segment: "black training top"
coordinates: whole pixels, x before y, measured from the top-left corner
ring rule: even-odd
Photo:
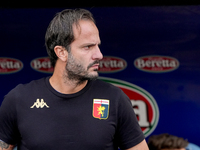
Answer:
[[[119,146],[122,149],[130,148],[138,144],[145,139],[141,130],[128,97],[124,94],[122,90],[108,83],[106,83],[100,80],[89,81],[85,88],[74,94],[62,94],[53,89],[49,82],[49,77],[38,80],[36,80],[24,85],[20,84],[6,95],[4,100],[0,109],[0,140],[13,145],[17,143],[20,150],[66,150],[64,149],[73,150],[117,150]]]

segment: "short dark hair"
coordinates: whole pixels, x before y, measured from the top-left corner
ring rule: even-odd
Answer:
[[[148,141],[148,145],[150,150],[154,150],[169,149],[178,149],[187,147],[187,146],[189,142],[181,137],[176,137],[178,136],[171,135],[167,133],[162,133],[164,134],[157,135],[153,135],[150,137],[149,137]]]
[[[45,37],[45,43],[48,55],[49,55],[51,63],[52,66],[55,67],[56,62],[58,58],[54,51],[54,47],[57,46],[62,46],[67,50],[69,51],[70,49],[70,45],[74,40],[73,26],[74,24],[78,25],[78,22],[81,20],[89,20],[95,23],[92,13],[87,10],[83,9],[66,9],[56,14],[52,21],[50,23],[47,29]]]

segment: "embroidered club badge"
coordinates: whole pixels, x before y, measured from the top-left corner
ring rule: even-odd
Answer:
[[[109,100],[101,99],[93,99],[93,116],[94,118],[103,119],[107,119],[109,115]]]

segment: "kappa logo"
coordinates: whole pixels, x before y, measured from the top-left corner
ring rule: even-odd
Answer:
[[[45,101],[44,103],[44,100],[42,98],[40,102],[40,99],[37,99],[35,103],[34,101],[34,104],[29,108],[35,108],[33,107],[39,108],[43,108],[44,107],[49,108],[49,107]]]
[[[107,119],[109,114],[109,100],[101,99],[94,99],[93,102],[93,116],[94,118],[103,119]]]

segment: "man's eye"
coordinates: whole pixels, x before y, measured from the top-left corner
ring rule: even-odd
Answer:
[[[90,46],[86,46],[83,48],[88,49],[90,48]]]
[[[93,46],[88,45],[90,46],[85,46],[84,49],[88,50]]]

